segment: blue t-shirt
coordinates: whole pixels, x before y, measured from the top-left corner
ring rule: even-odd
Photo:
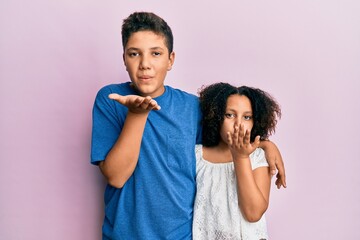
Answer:
[[[191,239],[194,196],[196,191],[196,164],[194,148],[195,144],[200,142],[201,136],[201,129],[200,124],[201,116],[198,97],[165,85],[165,92],[155,99],[162,109],[158,111],[151,111],[148,116],[143,135],[138,163],[133,174],[121,189],[115,188],[107,185],[105,192],[105,217],[103,225],[103,239]],[[127,108],[108,97],[109,93],[117,93],[123,95],[136,94],[129,83],[115,84],[106,86],[98,92],[93,109],[93,124],[91,158],[92,164],[97,164],[104,159],[116,141],[122,129],[127,113]]]

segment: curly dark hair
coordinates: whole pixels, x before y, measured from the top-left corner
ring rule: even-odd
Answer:
[[[140,31],[151,31],[155,33],[164,37],[166,45],[170,54],[173,50],[173,36],[171,28],[168,25],[162,18],[153,13],[149,12],[134,12],[125,19],[124,19],[122,27],[122,39],[123,49],[125,50],[126,45],[129,39],[133,33]]]
[[[277,122],[281,117],[281,111],[280,107],[274,98],[268,93],[260,89],[246,86],[236,87],[229,84],[220,82],[222,83],[217,83],[204,87],[199,90],[199,97],[201,109],[203,114],[203,118],[202,122],[203,126],[202,137],[202,144],[209,147],[218,145],[220,141],[220,130],[223,123],[226,107],[228,97],[231,95],[237,94],[245,96],[250,100],[252,108],[254,124],[251,133],[250,141],[254,141],[255,137],[259,135],[261,140],[266,140],[270,135],[274,133]]]

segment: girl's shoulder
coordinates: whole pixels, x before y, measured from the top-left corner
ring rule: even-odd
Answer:
[[[196,144],[195,147],[195,151],[196,159],[198,159],[202,158],[202,144]]]
[[[253,170],[259,167],[267,167],[269,166],[267,161],[265,157],[265,153],[263,149],[259,148],[256,148],[254,152],[250,155],[250,157],[252,168]]]

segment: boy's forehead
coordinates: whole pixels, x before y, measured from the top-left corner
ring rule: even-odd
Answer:
[[[166,40],[164,36],[160,34],[158,34],[152,31],[138,31],[131,34],[125,48],[127,49],[130,48],[167,48],[166,44]]]

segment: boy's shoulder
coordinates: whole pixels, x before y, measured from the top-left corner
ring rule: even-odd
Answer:
[[[180,89],[176,88],[166,85],[165,86],[166,91],[172,92],[172,94],[178,96],[178,97],[194,99],[194,100],[198,101],[198,97],[197,96],[193,94]]]
[[[132,88],[130,86],[130,82],[123,82],[125,83],[109,84],[104,86],[98,91],[98,95],[104,95],[108,96],[108,94],[113,93],[115,93],[123,95],[134,94],[134,92]]]

